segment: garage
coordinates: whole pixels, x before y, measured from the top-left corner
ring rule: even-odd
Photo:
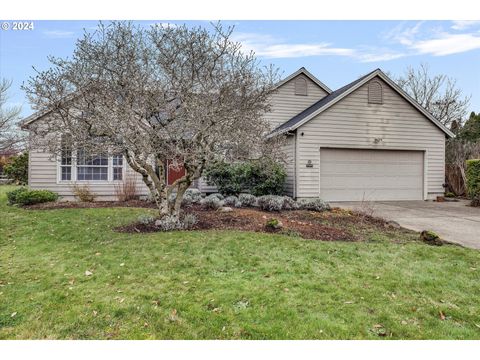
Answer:
[[[320,148],[320,196],[327,201],[362,201],[395,200],[423,200],[424,168],[424,151],[384,150],[346,149]]]

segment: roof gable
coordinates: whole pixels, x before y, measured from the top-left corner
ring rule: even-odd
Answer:
[[[278,88],[293,79],[302,74],[308,78],[312,81],[318,86],[322,89],[329,94],[333,91],[323,83],[307,70],[303,67],[302,67],[296,71],[277,83],[274,88]]]
[[[324,111],[372,79],[377,76],[384,81],[428,119],[432,122],[446,134],[450,137],[454,137],[455,135],[435,118],[404,91],[384,73],[379,68],[344,86],[334,91],[308,108],[303,111],[275,129],[270,133],[269,137],[294,130]]]

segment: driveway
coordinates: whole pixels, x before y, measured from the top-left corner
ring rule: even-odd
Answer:
[[[438,234],[442,239],[452,242],[457,243],[470,248],[480,249],[480,208],[467,207],[468,201],[461,200],[457,202],[410,201],[391,201],[371,202],[363,204],[359,202],[345,202],[331,203],[332,206],[349,209],[373,211],[373,216],[379,217],[399,223],[402,227],[416,231],[428,230],[432,230]]]

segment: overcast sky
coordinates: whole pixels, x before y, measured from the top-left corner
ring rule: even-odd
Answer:
[[[285,76],[304,66],[330,88],[336,89],[377,68],[395,75],[400,74],[409,66],[417,67],[422,63],[429,63],[432,73],[446,74],[456,79],[458,85],[466,95],[472,95],[470,110],[480,112],[480,21],[294,21],[225,21],[224,25],[235,25],[234,39],[241,42],[246,50],[254,50],[264,64],[272,63],[281,69]],[[22,105],[22,115],[27,116],[33,112],[19,86],[34,73],[32,66],[40,70],[48,68],[47,56],[67,57],[72,53],[76,40],[84,30],[91,31],[96,27],[96,21],[34,21],[34,30],[0,30],[0,76],[14,81],[9,100],[12,105]],[[208,22],[186,21],[190,25],[210,26]],[[145,26],[152,26],[153,21],[135,21]],[[159,23],[179,24],[183,22],[158,20]]]

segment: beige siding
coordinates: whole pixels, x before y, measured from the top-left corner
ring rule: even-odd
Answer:
[[[405,150],[426,150],[426,172],[425,176],[426,188],[425,195],[431,198],[437,194],[443,193],[445,150],[445,134],[437,127],[384,82],[380,78],[383,88],[383,104],[368,104],[368,84],[364,85],[297,129],[297,197],[319,197],[320,181],[320,147]],[[308,160],[312,161],[314,167],[310,168],[305,167]],[[377,144],[374,143],[375,138],[384,139]]]
[[[282,149],[282,150],[285,155],[284,160],[285,158],[285,167],[287,175],[285,186],[285,194],[289,196],[294,197],[295,195],[294,191],[295,187],[295,135],[291,135],[286,138],[286,142]]]
[[[62,196],[62,200],[74,200],[72,189],[74,182],[62,182],[57,180],[57,163],[54,157],[48,153],[36,150],[30,150],[29,173],[29,186],[33,189],[45,189],[53,191]],[[116,200],[115,190],[115,186],[113,182],[96,182],[82,181],[77,184],[88,184],[91,191],[97,195],[97,200]],[[144,196],[148,195],[148,190],[142,180],[140,175],[135,172],[126,164],[125,177],[132,176],[135,178],[137,191],[139,195]]]
[[[298,76],[283,84],[278,88],[276,93],[272,96],[271,103],[271,112],[266,115],[266,117],[270,122],[274,128],[284,123],[316,102],[327,95],[329,95],[315,83],[304,75],[298,75]],[[304,77],[307,83],[307,95],[295,95],[295,80],[299,77]]]

